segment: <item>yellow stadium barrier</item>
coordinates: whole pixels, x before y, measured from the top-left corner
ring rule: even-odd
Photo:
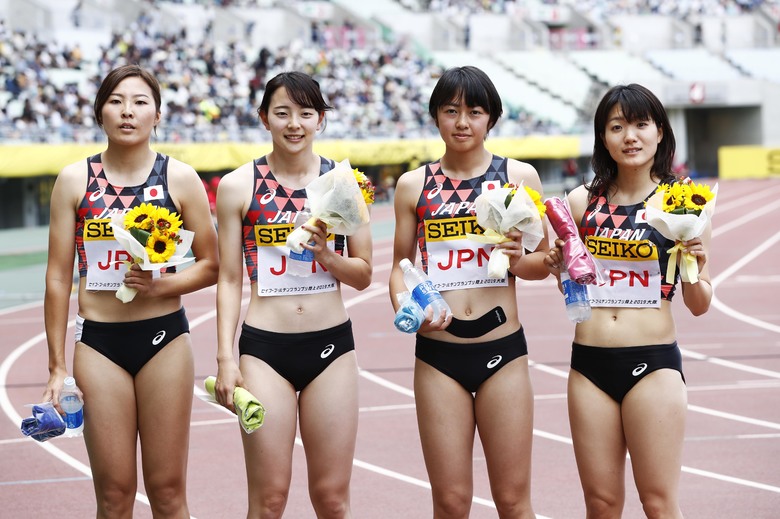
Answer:
[[[444,153],[444,145],[440,138],[427,139],[393,140],[315,140],[314,152],[338,161],[349,158],[351,164],[358,166],[370,166],[404,164],[416,165],[438,159]],[[105,143],[52,145],[36,144],[0,146],[0,177],[25,177],[57,174],[64,166],[81,160],[104,149]],[[228,171],[271,151],[270,143],[191,143],[187,144],[153,143],[152,148],[189,164],[202,173]],[[564,159],[581,156],[580,136],[529,136],[520,138],[489,138],[486,143],[487,149],[498,155],[524,160],[531,159]]]
[[[719,179],[739,179],[743,178],[760,179],[774,177],[780,177],[780,148],[772,148],[757,146],[725,146],[718,149]]]

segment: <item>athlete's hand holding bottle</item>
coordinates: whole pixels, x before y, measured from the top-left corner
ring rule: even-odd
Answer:
[[[418,303],[425,313],[425,322],[421,325],[419,330],[424,332],[439,331],[446,329],[452,318],[452,312],[448,304],[423,271],[412,264],[409,259],[405,258],[398,263],[403,272],[404,283],[411,294],[411,298]]]

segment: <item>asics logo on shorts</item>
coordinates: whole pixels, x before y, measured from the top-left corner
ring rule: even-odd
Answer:
[[[486,364],[487,368],[491,369],[497,366],[502,360],[502,356],[500,355],[496,355]]]
[[[274,189],[270,189],[260,198],[259,202],[260,204],[265,205],[272,201],[274,198],[276,194],[276,190]]]
[[[647,368],[649,366],[645,363],[640,363],[632,372],[633,377],[634,376],[638,376],[644,372]]]
[[[158,345],[162,342],[166,335],[166,331],[164,330],[160,330],[155,336],[152,341],[152,344],[156,346],[157,345]]]
[[[329,344],[321,353],[321,358],[324,359],[331,355],[335,348],[334,344]]]
[[[434,198],[435,197],[439,194],[443,187],[442,183],[437,183],[435,188],[428,192],[427,197],[429,200]]]

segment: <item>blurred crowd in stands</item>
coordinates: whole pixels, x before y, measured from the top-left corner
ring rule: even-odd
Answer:
[[[101,50],[98,60],[86,60],[78,44],[71,45],[45,39],[47,35],[10,30],[4,20],[0,20],[0,140],[4,142],[102,142],[102,132],[95,124],[91,106],[100,81],[111,68],[126,63],[137,63],[155,72],[163,89],[163,123],[157,131],[159,141],[172,142],[233,141],[250,143],[269,139],[260,126],[256,111],[267,79],[284,70],[302,70],[316,77],[334,110],[329,116],[323,138],[419,138],[437,134],[427,112],[428,95],[442,69],[416,53],[411,43],[402,40],[368,45],[354,37],[338,47],[323,36],[328,28],[313,24],[310,41],[297,40],[275,50],[250,48],[241,40],[231,43],[219,42],[207,37],[195,46],[188,40],[185,27],[177,33],[159,32],[154,23],[155,4],[170,0],[152,0],[146,13],[124,31],[112,33],[110,44]],[[576,0],[578,9],[594,12],[656,12],[678,15],[682,10],[712,13],[754,8],[761,0],[688,0],[679,2],[664,0]],[[398,0],[409,7],[455,14],[458,10],[508,12],[524,3],[507,0]],[[517,136],[532,133],[560,133],[565,130],[507,106],[502,121],[492,134]],[[273,3],[259,0],[211,0],[211,6],[249,6]],[[353,34],[353,27],[344,25],[339,34]],[[563,5],[575,0],[544,3]]]
[[[686,16],[690,14],[709,15],[735,14],[739,12],[750,11],[763,4],[777,4],[778,0],[598,0],[541,0],[541,4],[551,6],[574,6],[578,11],[598,18],[606,15],[621,14],[657,14]],[[454,15],[484,12],[504,13],[511,14],[524,12],[534,4],[521,0],[398,0],[410,9],[441,12]]]
[[[325,48],[315,37],[309,42],[295,41],[274,51],[264,48],[254,52],[240,41],[232,43],[205,41],[193,46],[186,37],[186,28],[172,35],[151,31],[153,17],[143,16],[126,30],[112,34],[110,45],[102,49],[96,63],[85,60],[77,43],[72,46],[42,39],[42,35],[9,30],[0,19],[0,76],[5,92],[0,94],[0,139],[6,142],[94,142],[103,140],[102,131],[93,123],[92,102],[100,80],[115,66],[125,63],[138,63],[154,72],[162,85],[164,122],[158,128],[157,139],[168,142],[188,142],[215,141],[255,142],[268,139],[267,133],[260,126],[256,111],[267,79],[284,70],[305,70],[317,79],[334,111],[328,115],[324,138],[415,138],[435,135],[436,130],[427,113],[429,90],[442,70],[415,53],[405,41],[375,44],[370,47],[350,46]],[[504,119],[511,119],[503,126],[514,134],[560,130],[524,114],[507,109]],[[80,70],[80,81],[71,83],[54,73],[62,69]]]

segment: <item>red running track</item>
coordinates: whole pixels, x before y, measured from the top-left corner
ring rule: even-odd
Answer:
[[[689,394],[689,411],[681,483],[681,505],[687,518],[776,518],[780,516],[780,310],[777,293],[780,289],[780,180],[721,182],[715,217],[711,270],[717,294],[712,309],[701,318],[690,317],[680,299],[674,302]],[[412,389],[413,337],[395,331],[386,287],[392,254],[392,207],[379,205],[374,208],[374,284],[363,292],[344,289],[356,335],[358,359],[361,367],[360,392],[361,411],[352,487],[353,516],[368,519],[425,518],[431,516],[430,496],[416,426]],[[21,418],[29,413],[23,405],[39,401],[48,373],[41,304],[33,304],[0,312],[3,342],[0,346],[0,449],[0,518],[37,517],[52,513],[68,518],[94,518],[95,502],[83,440],[58,438],[41,445],[18,432]],[[584,508],[570,441],[565,394],[572,326],[566,319],[562,301],[551,279],[519,285],[518,296],[529,347],[536,402],[533,459],[533,503],[538,516],[560,519],[584,517]],[[188,497],[193,518],[245,518],[247,493],[239,429],[233,416],[196,397],[192,417]],[[215,372],[214,289],[184,297],[192,328],[197,382]],[[303,449],[295,449],[293,481],[286,517],[313,518],[307,495]],[[472,518],[495,518],[482,452],[477,441],[474,458],[475,494]],[[624,518],[643,517],[629,471]],[[135,518],[152,517],[140,482]]]

